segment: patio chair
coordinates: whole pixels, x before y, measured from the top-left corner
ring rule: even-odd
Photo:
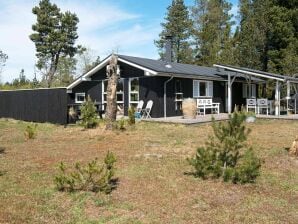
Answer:
[[[136,110],[136,112],[141,112],[144,104],[144,101],[142,100],[140,100],[137,105]]]
[[[257,108],[256,99],[252,98],[248,99],[246,99],[246,108],[248,113],[249,109],[254,109],[255,113],[257,113]]]
[[[137,105],[135,112],[135,118],[141,118],[141,114],[144,103],[144,101],[142,100],[140,100]]]
[[[269,113],[269,106],[268,99],[264,98],[259,98],[261,99],[257,99],[257,111],[259,115],[260,113],[260,108],[262,112],[262,109],[266,109],[267,116]]]
[[[152,117],[150,115],[153,104],[153,101],[151,100],[150,99],[147,103],[146,107],[144,108],[146,109],[142,109],[142,118],[143,118],[147,119]]]

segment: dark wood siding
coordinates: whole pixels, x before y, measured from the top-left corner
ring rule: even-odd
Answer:
[[[27,121],[38,122],[45,122],[61,124],[67,124],[67,96],[66,89],[60,88],[58,89],[43,89],[29,90],[7,91],[0,91],[0,117],[11,118]]]
[[[153,105],[151,113],[152,117],[164,117],[164,83],[171,77],[154,76],[150,77],[144,76],[144,71],[121,62],[119,62],[121,72],[121,76],[124,80],[124,114],[127,115],[129,106],[129,78],[135,77],[139,77],[139,83],[140,87],[139,92],[139,99],[144,101],[144,108],[149,100],[153,100]],[[178,116],[183,115],[178,102],[176,107],[175,96],[175,81],[180,80],[184,99],[185,98],[193,98],[193,79],[181,78],[173,78],[167,85],[167,116]],[[69,103],[74,103],[75,93],[84,92],[91,96],[92,100],[95,100],[101,103],[102,101],[102,80],[106,80],[106,67],[104,67],[91,77],[92,81],[84,81],[74,88],[72,92],[69,96]],[[213,101],[220,103],[220,112],[223,112],[225,107],[225,82],[214,81],[213,87],[214,95]]]

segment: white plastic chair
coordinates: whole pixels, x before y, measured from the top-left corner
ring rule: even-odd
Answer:
[[[147,119],[152,117],[150,115],[153,104],[153,101],[151,100],[150,99],[147,103],[146,107],[144,108],[146,109],[142,109],[142,118],[143,118]]]
[[[256,99],[250,98],[251,99],[246,99],[246,105],[247,111],[248,113],[249,109],[254,109],[256,115],[257,111],[257,104]]]
[[[257,99],[257,110],[259,115],[260,113],[260,109],[266,109],[267,114],[268,116],[269,107],[268,100],[265,98],[259,98],[261,99]]]
[[[142,100],[140,100],[137,105],[136,110],[136,112],[141,112],[144,104],[144,101]]]

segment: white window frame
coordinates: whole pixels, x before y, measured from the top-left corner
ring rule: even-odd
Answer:
[[[106,98],[103,96],[107,95],[107,92],[104,92],[104,82],[108,82],[108,80],[103,80],[102,83],[102,105],[103,109],[102,107],[103,111],[105,108],[105,104],[108,102],[104,100]],[[118,94],[122,94],[122,98],[123,100],[121,101],[117,101],[117,105],[122,104],[124,106],[124,91],[119,91],[117,91],[116,94],[116,99]],[[123,90],[124,90],[124,81],[123,83]]]
[[[213,81],[199,80],[193,80],[193,98],[211,97],[213,97]],[[200,96],[200,83],[206,83],[206,95],[204,96]],[[197,87],[197,92],[195,92],[195,86],[196,84],[198,88]]]
[[[134,78],[129,78],[128,91],[129,89],[128,93],[129,91],[129,104],[131,107],[131,104],[136,104],[136,106],[139,102],[140,100],[139,96],[140,98],[139,94],[139,90],[137,91],[131,91],[131,82],[133,79],[137,79],[139,83],[139,78],[137,77],[132,77]],[[132,101],[131,98],[131,94],[137,94],[138,96],[138,101]]]
[[[75,103],[84,103],[86,100],[86,93],[81,93],[83,92],[79,93],[75,93]],[[83,96],[84,97],[84,101],[78,100],[77,97],[79,96]]]

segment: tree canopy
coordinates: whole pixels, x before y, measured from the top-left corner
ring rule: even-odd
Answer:
[[[164,58],[164,52],[163,50],[165,46],[166,36],[171,35],[173,39],[172,43],[173,45],[173,61],[177,62],[186,63],[190,63],[192,60],[192,51],[189,40],[190,40],[192,24],[192,20],[190,19],[188,10],[185,5],[183,0],[173,0],[171,5],[166,9],[168,10],[165,18],[165,22],[161,23],[163,29],[159,36],[159,40],[156,40],[155,43],[159,51],[161,58]]]
[[[290,0],[286,1],[278,0],[239,0],[239,9],[236,16],[231,14],[232,4],[226,0],[195,0],[194,4],[188,8],[185,5],[183,0],[173,0],[167,11],[165,22],[161,23],[162,31],[160,34],[160,39],[155,42],[162,59],[165,45],[165,36],[172,35],[174,39],[173,44],[174,61],[184,63],[195,63],[199,65],[211,66],[215,63],[227,64],[257,69],[265,71],[288,75],[298,74],[298,7],[297,0]]]
[[[52,4],[49,0],[41,0],[38,6],[36,6],[32,9],[32,13],[37,16],[37,22],[31,27],[34,33],[30,35],[30,39],[35,43],[36,51],[36,55],[38,59],[37,65],[38,69],[43,71],[44,79],[46,80],[48,88],[52,86],[59,62],[63,58],[72,58],[76,54],[78,47],[74,45],[77,38],[78,38],[77,29],[77,25],[79,21],[78,17],[75,14],[68,11],[66,12],[61,12],[61,11],[56,4]]]

